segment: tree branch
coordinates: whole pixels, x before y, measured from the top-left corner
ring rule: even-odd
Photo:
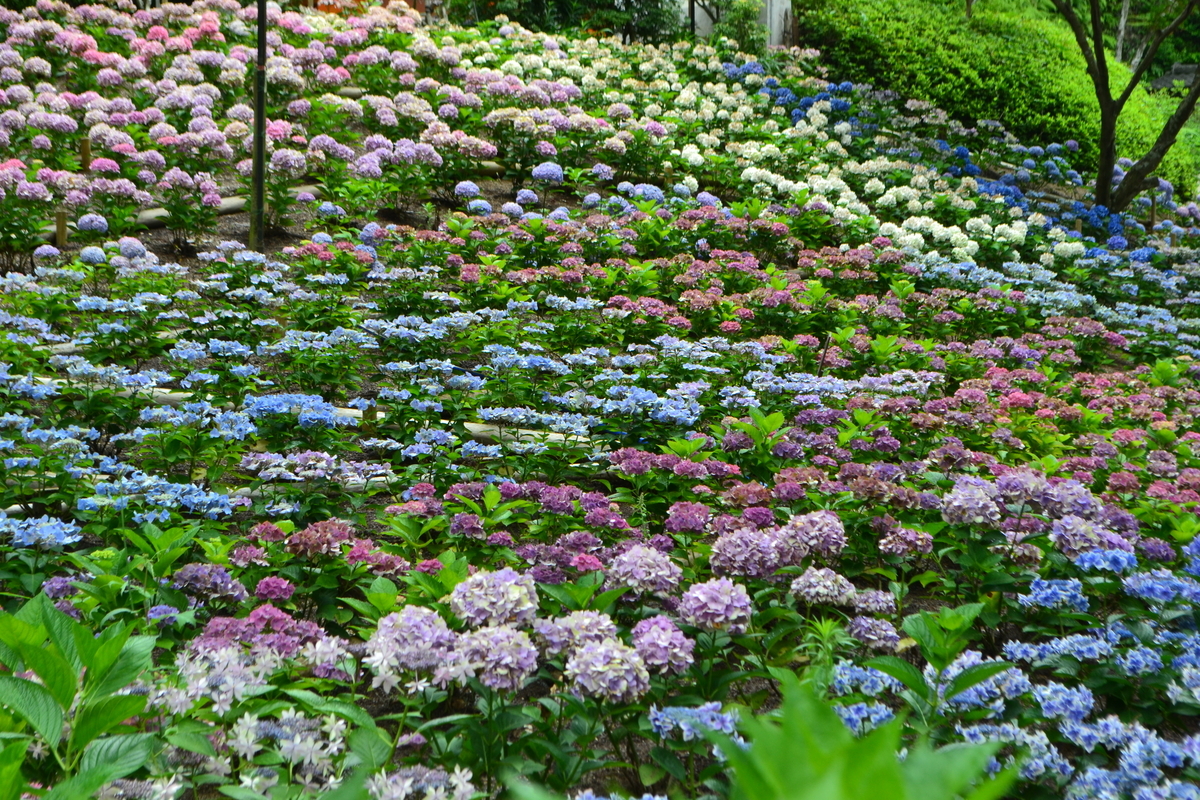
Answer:
[[[1189,0],[1186,6],[1170,23],[1151,38],[1134,68],[1129,82],[1117,100],[1118,107],[1123,107],[1149,69],[1161,45],[1187,20],[1190,15],[1200,7],[1200,0]],[[1091,0],[1095,5],[1098,0]]]
[[[1094,82],[1098,97],[1111,101],[1111,93],[1105,75],[1103,80],[1085,29],[1082,22],[1075,12],[1070,0],[1053,0],[1054,6],[1067,22],[1075,37],[1077,44],[1087,63],[1087,69]]]
[[[1094,52],[1094,57],[1099,70],[1099,76],[1105,86],[1109,87],[1109,76],[1106,53],[1104,47],[1104,27],[1100,0],[1089,0],[1090,19],[1092,30],[1092,45]]]
[[[1147,153],[1129,169],[1121,183],[1114,193],[1111,206],[1116,211],[1123,211],[1140,192],[1147,188],[1147,181],[1153,180],[1148,177],[1157,169],[1175,142],[1179,133],[1191,117],[1200,99],[1200,78],[1192,83],[1188,93],[1179,104],[1165,125],[1157,140]]]

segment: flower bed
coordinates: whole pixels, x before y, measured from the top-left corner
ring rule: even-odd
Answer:
[[[244,86],[254,12],[220,1],[134,12],[43,3],[23,16],[4,11],[2,136],[14,157],[0,173],[10,255],[35,267],[5,275],[0,308],[0,446],[4,456],[0,705],[0,779],[55,787],[59,796],[273,796],[471,797],[518,773],[560,792],[727,794],[727,774],[702,734],[776,705],[776,679],[799,671],[828,693],[849,728],[861,735],[906,709],[909,735],[1004,744],[993,766],[1015,762],[1027,797],[1190,797],[1197,774],[1200,676],[1197,415],[1195,205],[1176,205],[1164,186],[1145,222],[1087,206],[1066,145],[1022,148],[993,126],[966,130],[933,110],[823,79],[814,53],[778,53],[765,65],[688,43],[661,48],[539,36],[498,24],[475,31],[422,29],[403,9],[371,9],[352,19],[274,13],[271,69],[274,211],[282,225],[294,182],[321,180],[308,239],[265,256],[203,237],[215,197],[247,144]],[[163,203],[199,258],[173,264],[119,227],[146,204]],[[37,245],[37,233],[60,200],[77,210],[78,252]],[[428,199],[430,228],[379,224],[373,214]],[[90,176],[70,171],[69,146],[85,127],[98,157]],[[508,181],[479,186],[480,160],[498,160]],[[365,90],[361,101],[323,93],[350,83]],[[69,75],[93,95],[54,85]]]

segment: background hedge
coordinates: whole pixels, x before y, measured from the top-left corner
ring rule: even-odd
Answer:
[[[1067,26],[1058,20],[983,8],[967,21],[959,3],[939,3],[934,0],[793,0],[801,45],[819,48],[832,78],[872,84],[936,104],[967,125],[983,119],[999,120],[1028,146],[1075,139],[1081,144],[1079,167],[1094,168],[1100,114],[1084,61]],[[1139,88],[1128,103],[1118,135],[1120,155],[1136,159],[1152,144],[1175,103],[1168,96],[1154,96]],[[1200,171],[1200,130],[1191,125],[1158,172],[1173,183],[1181,196],[1193,196]],[[1124,86],[1130,72],[1111,58],[1114,86]]]

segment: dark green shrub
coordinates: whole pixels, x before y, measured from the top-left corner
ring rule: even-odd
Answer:
[[[1046,144],[1074,139],[1081,144],[1078,167],[1094,168],[1099,127],[1099,111],[1083,58],[1068,27],[1057,20],[979,9],[967,21],[959,4],[920,0],[795,0],[795,14],[801,45],[819,48],[832,79],[869,83],[936,104],[967,125],[983,119],[998,119],[1025,144]],[[1170,108],[1140,89],[1131,99],[1121,125],[1118,138],[1121,155],[1136,159],[1153,143]],[[1171,152],[1159,172],[1187,195],[1193,193],[1200,163],[1193,137],[1188,137]],[[1129,75],[1123,66],[1115,65],[1113,83],[1122,87]]]
[[[552,33],[583,29],[609,32],[619,34],[630,40],[657,42],[671,39],[680,32],[680,9],[677,0],[449,0],[447,7],[449,18],[458,24],[471,25],[503,14],[531,30]]]

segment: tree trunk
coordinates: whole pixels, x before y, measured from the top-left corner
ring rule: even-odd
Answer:
[[[1095,200],[1098,205],[1110,207],[1113,193],[1112,179],[1117,159],[1116,131],[1119,109],[1113,101],[1100,100],[1101,126],[1099,144],[1099,151],[1095,184]]]
[[[1123,51],[1131,0],[1123,0],[1116,40],[1115,51],[1115,56],[1118,61],[1123,61]]]
[[[1176,141],[1178,135],[1193,113],[1200,98],[1200,75],[1192,84],[1188,93],[1180,102],[1154,144],[1144,156],[1130,168],[1122,182],[1112,194],[1110,208],[1115,211],[1124,211],[1140,192],[1154,186],[1155,182],[1150,176],[1158,167]],[[1098,175],[1097,184],[1097,202],[1099,202],[1099,186],[1100,180]]]
[[[977,0],[966,0],[965,9],[966,7],[966,19],[969,20],[972,18],[973,7],[976,1]]]

